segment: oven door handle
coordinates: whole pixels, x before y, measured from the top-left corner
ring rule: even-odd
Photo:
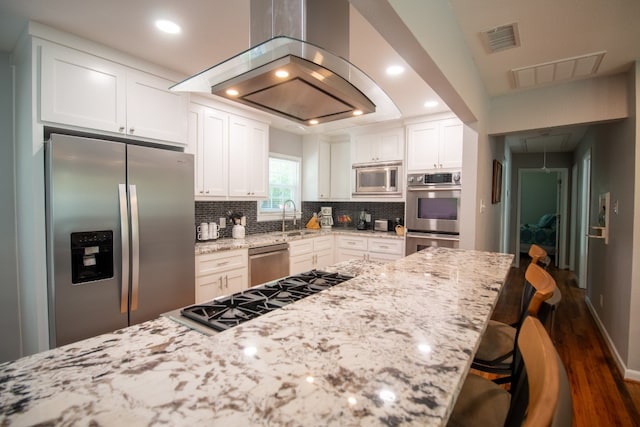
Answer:
[[[439,234],[424,233],[408,232],[406,235],[407,238],[412,238],[425,239],[436,240],[459,241],[459,235],[450,235],[452,236]]]

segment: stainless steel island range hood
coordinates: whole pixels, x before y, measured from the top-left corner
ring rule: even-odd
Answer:
[[[362,71],[345,59],[349,57],[349,4],[347,0],[251,0],[251,48],[204,71],[172,87],[174,91],[208,92],[285,118],[307,126],[311,126],[354,117],[367,117],[366,122],[384,120],[399,117],[399,111],[391,99]]]

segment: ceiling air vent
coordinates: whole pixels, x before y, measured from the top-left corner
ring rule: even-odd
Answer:
[[[511,23],[513,24],[502,25],[489,30],[487,30],[481,33],[489,53],[493,53],[507,49],[520,46],[520,40],[517,23]]]
[[[568,58],[550,62],[511,70],[513,77],[513,82],[516,89],[526,88],[559,82],[563,82],[588,77],[593,77],[597,72],[606,52],[602,51],[580,56]]]

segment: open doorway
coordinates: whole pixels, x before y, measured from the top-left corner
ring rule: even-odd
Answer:
[[[531,244],[536,244],[545,249],[550,257],[559,268],[566,268],[566,262],[565,256],[566,250],[567,205],[568,195],[567,185],[568,179],[568,170],[565,168],[537,169],[520,169],[518,176],[518,199],[517,216],[516,257],[518,262],[521,253],[528,253]]]

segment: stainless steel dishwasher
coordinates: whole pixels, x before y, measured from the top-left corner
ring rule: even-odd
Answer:
[[[249,263],[249,286],[253,286],[265,283],[277,279],[285,277],[289,275],[289,247],[288,242],[268,245],[248,249]]]

